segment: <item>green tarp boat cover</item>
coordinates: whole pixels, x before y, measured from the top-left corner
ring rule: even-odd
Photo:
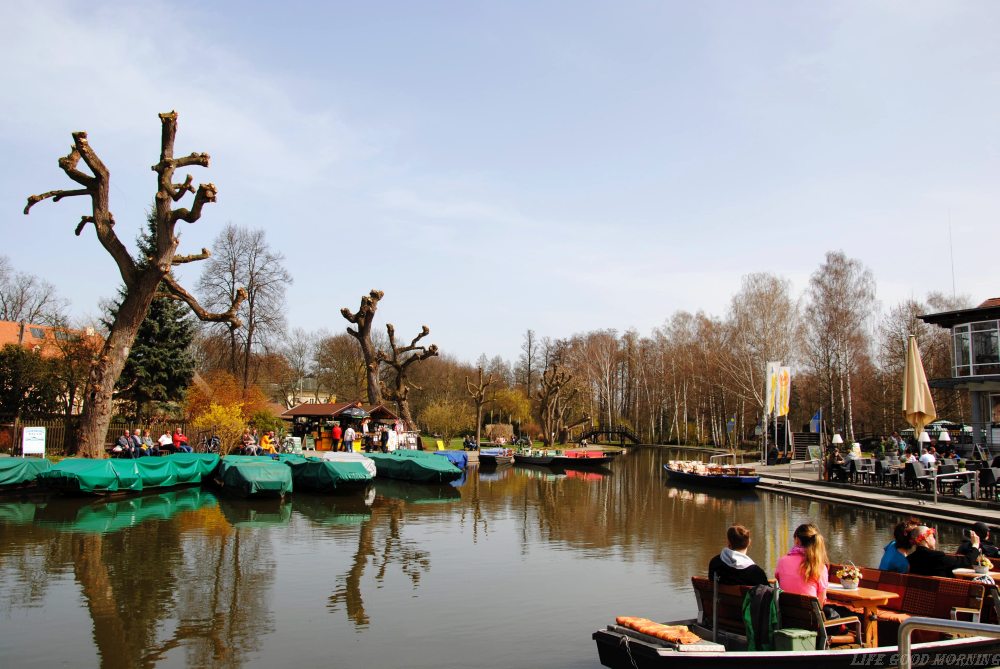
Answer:
[[[372,476],[362,462],[336,461],[327,460],[317,457],[305,457],[298,455],[280,455],[279,460],[291,468],[294,485],[296,489],[318,492],[331,492],[343,487],[362,485],[372,480]]]
[[[97,459],[69,458],[61,461],[48,470],[39,474],[39,482],[44,485],[71,492],[96,493],[108,493],[128,491],[140,492],[143,488],[142,480],[137,463],[139,459]]]
[[[202,481],[204,464],[198,459],[177,459],[173,456],[163,457],[144,457],[133,459],[99,459],[70,458],[63,460],[39,475],[39,482],[65,491],[100,494],[129,491],[136,492],[157,488],[167,488],[180,485],[198,484]]]
[[[385,454],[372,453],[367,456],[376,462],[377,476],[424,483],[433,482],[437,483],[455,480],[461,476],[462,471],[446,459],[424,451],[404,449]]]
[[[10,458],[0,458],[0,488],[27,484],[35,481],[41,472],[49,470],[52,466],[51,462],[45,459],[8,457]]]
[[[214,476],[216,483],[225,490],[245,497],[282,496],[292,491],[293,485],[291,468],[283,463],[268,457],[228,455],[222,458]]]
[[[326,526],[349,525],[359,525],[370,519],[372,512],[370,506],[373,500],[374,494],[371,499],[361,495],[336,496],[296,495],[292,502],[292,509],[295,513],[307,518],[316,525]]]
[[[176,462],[183,463],[192,462],[196,463],[202,476],[207,477],[213,473],[219,464],[220,458],[219,454],[209,453],[193,453],[179,452],[163,456],[163,458]]]

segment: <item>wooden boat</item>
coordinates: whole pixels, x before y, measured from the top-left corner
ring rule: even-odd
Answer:
[[[501,447],[481,448],[479,454],[479,459],[481,466],[485,468],[503,466],[512,464],[514,460],[514,450]]]
[[[729,465],[720,464],[710,460],[708,464],[696,461],[671,461],[663,467],[669,480],[728,488],[753,488],[759,483],[760,479],[753,466],[735,464]],[[713,460],[720,456],[714,456]]]
[[[613,669],[730,669],[734,667],[787,668],[838,669],[852,667],[894,667],[898,665],[899,650],[896,645],[871,648],[797,651],[742,651],[726,650],[725,646],[709,642],[684,647],[616,625],[608,625],[606,629],[595,631],[591,637],[597,642],[600,664]],[[919,666],[949,666],[982,667],[995,666],[1000,648],[1000,640],[974,636],[915,644],[911,645],[911,658],[919,659]],[[694,620],[681,620],[668,625],[682,625],[703,638],[711,638],[711,631],[702,627]]]
[[[549,466],[574,469],[583,468],[594,468],[607,466],[614,458],[601,451],[583,449],[559,450],[547,450],[527,449],[514,452],[514,462],[518,464],[525,464]]]

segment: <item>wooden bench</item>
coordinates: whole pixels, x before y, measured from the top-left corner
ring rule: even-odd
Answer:
[[[692,577],[692,582],[698,605],[700,625],[708,630],[717,630],[716,641],[723,643],[729,650],[746,649],[746,632],[742,609],[745,596],[752,587],[715,584],[706,577]],[[792,594],[782,591],[778,597],[779,619],[779,628],[794,628],[817,632],[817,649],[821,650],[830,647],[858,647],[861,637],[861,624],[857,616],[827,621],[815,597]],[[830,634],[830,628],[843,625],[855,626],[854,634]]]
[[[990,610],[984,607],[989,602],[996,606],[996,586],[992,586],[994,593],[988,600],[985,586],[981,583],[964,579],[913,575],[862,567],[859,586],[897,593],[899,597],[891,600],[878,611],[879,638],[895,638],[900,624],[909,617],[916,616],[957,620],[960,616],[964,619],[979,622],[981,618],[989,618]],[[942,638],[938,632],[914,632],[914,641],[932,641]],[[830,565],[829,576],[830,583],[839,583],[836,572],[840,565]]]

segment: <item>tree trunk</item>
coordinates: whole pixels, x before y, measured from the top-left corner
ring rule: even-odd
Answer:
[[[113,413],[113,390],[127,360],[130,348],[147,313],[157,286],[163,277],[147,271],[139,280],[140,284],[127,291],[102,351],[90,372],[85,399],[78,432],[78,446],[80,456],[90,458],[101,458],[105,456],[105,440]]]

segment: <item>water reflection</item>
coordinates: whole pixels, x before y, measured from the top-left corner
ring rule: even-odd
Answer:
[[[362,592],[362,583],[367,567],[371,566],[376,587],[381,587],[391,566],[398,565],[403,573],[410,581],[414,590],[420,586],[421,574],[430,570],[430,552],[419,547],[418,542],[402,537],[405,499],[410,498],[419,501],[440,501],[438,488],[454,491],[449,485],[425,486],[392,481],[378,481],[376,485],[376,498],[369,518],[361,523],[353,559],[347,572],[337,577],[335,589],[328,599],[328,609],[334,613],[344,610],[355,628],[366,629],[371,621],[365,607]]]
[[[561,470],[529,466],[470,471],[462,488],[378,481],[369,489],[342,496],[295,495],[283,504],[221,499],[197,488],[109,502],[58,499],[33,503],[0,503],[0,614],[4,618],[4,664],[95,665],[109,667],[318,665],[336,648],[337,664],[437,669],[458,666],[454,658],[475,657],[475,666],[597,666],[592,646],[581,638],[617,611],[676,617],[694,612],[689,576],[703,571],[725,541],[725,530],[733,521],[749,526],[753,534],[752,557],[768,572],[791,545],[791,532],[801,522],[816,522],[826,537],[832,559],[876,565],[895,517],[865,509],[830,505],[760,492],[723,491],[666,483],[661,465],[680,454],[647,448],[618,457],[607,470]],[[406,643],[382,643],[420,616],[436,621]],[[79,625],[82,616],[90,622],[87,638],[51,644]],[[938,526],[946,550],[959,542],[958,529]],[[525,623],[525,603],[529,598],[539,628]]]

